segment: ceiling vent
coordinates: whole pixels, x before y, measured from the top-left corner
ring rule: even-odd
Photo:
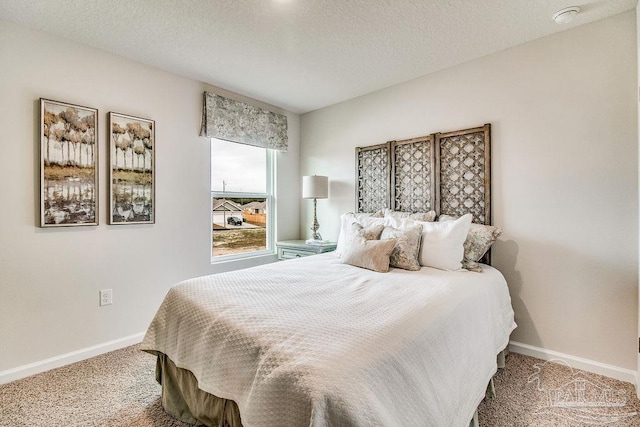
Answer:
[[[561,24],[566,24],[570,23],[579,12],[580,8],[576,6],[565,8],[555,13],[552,18],[556,23]]]

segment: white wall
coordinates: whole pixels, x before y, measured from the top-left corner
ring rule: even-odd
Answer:
[[[202,91],[209,90],[240,99],[236,95],[66,40],[0,21],[0,127],[2,131],[0,152],[0,372],[144,331],[169,287],[182,279],[275,260],[275,256],[240,262],[210,265],[210,145],[207,139],[198,137],[201,115]],[[42,229],[36,226],[39,222],[39,97],[99,108],[100,226]],[[156,225],[107,225],[107,114],[109,110],[154,119],[156,124]],[[297,238],[299,227],[299,116],[287,112],[290,150],[277,156],[278,238]],[[98,290],[113,288],[113,306],[98,306]]]
[[[637,70],[638,74],[636,84],[637,82],[638,97],[637,101],[640,105],[640,6],[640,0],[636,3],[636,38],[637,60]],[[637,374],[640,373],[640,355],[636,353],[637,361],[636,388],[637,397],[640,398],[640,375]],[[638,109],[638,146],[640,147],[640,106]],[[640,354],[640,315],[639,313],[638,326],[638,332],[639,352]],[[638,178],[640,179],[640,168]],[[639,159],[639,165],[640,163],[640,157]],[[640,149],[639,150],[639,156],[640,154]],[[639,266],[640,268],[640,261]]]
[[[365,96],[307,114],[301,117],[301,174],[321,174],[330,176],[330,199],[317,202],[323,238],[337,239],[340,213],[354,209],[354,147],[492,123],[493,223],[504,227],[504,234],[495,246],[494,263],[507,277],[519,327],[511,337],[515,341],[636,371],[638,283],[638,155],[636,45],[635,13],[631,12],[566,31]],[[311,222],[311,203],[302,203],[301,231]]]

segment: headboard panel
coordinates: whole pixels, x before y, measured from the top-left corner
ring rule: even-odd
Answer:
[[[480,127],[444,133],[437,133],[426,136],[365,147],[356,147],[356,171],[357,175],[356,198],[356,212],[375,212],[380,209],[387,208],[400,211],[419,212],[435,210],[438,215],[443,214],[458,216],[468,213],[473,213],[473,222],[491,225],[491,164],[490,123]]]
[[[435,176],[438,188],[435,206],[437,215],[446,214],[454,216],[460,216],[470,212],[473,216],[473,222],[487,225],[491,224],[490,163],[490,124],[481,127],[446,133],[439,133],[435,135],[436,160],[436,172]]]
[[[357,175],[356,196],[357,212],[375,212],[389,206],[390,200],[391,149],[389,143],[356,148],[356,167]]]
[[[433,178],[436,165],[434,149],[434,135],[400,141],[391,141],[391,209],[396,211],[413,212],[427,212],[435,209],[436,195],[436,182]]]

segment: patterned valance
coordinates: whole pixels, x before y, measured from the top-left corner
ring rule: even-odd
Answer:
[[[220,139],[233,142],[283,151],[287,151],[288,146],[287,125],[287,116],[269,111],[262,108],[207,92],[205,92],[203,111],[201,136]]]

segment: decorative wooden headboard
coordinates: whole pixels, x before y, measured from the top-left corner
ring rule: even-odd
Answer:
[[[444,214],[458,216],[468,213],[473,214],[473,222],[487,225],[491,225],[491,164],[490,123],[480,127],[444,133],[437,133],[421,137],[364,147],[356,147],[356,204],[357,212],[374,212],[383,208],[389,208],[396,211],[419,212],[436,211],[437,215]]]

